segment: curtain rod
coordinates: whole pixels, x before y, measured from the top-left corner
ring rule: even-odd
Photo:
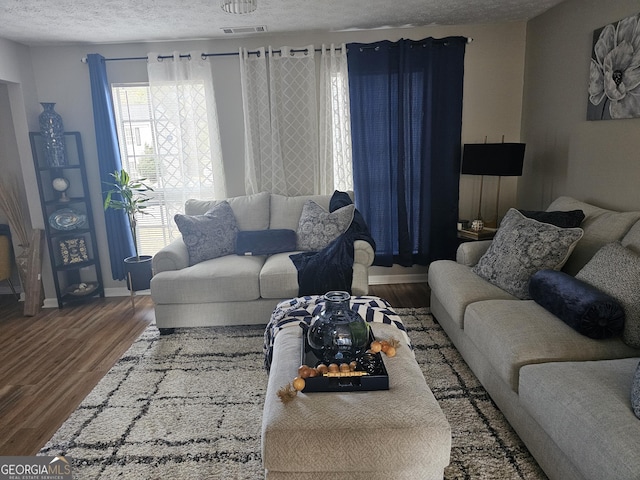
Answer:
[[[238,56],[240,52],[225,52],[221,53],[202,53],[201,56],[204,60],[207,57],[234,56]],[[137,60],[148,60],[148,56],[142,56],[138,57],[127,57],[105,58],[105,61],[114,61]],[[158,60],[171,59],[174,55],[158,55]],[[290,52],[295,53],[308,52],[307,48],[302,49],[291,49]],[[260,55],[260,51],[247,51],[247,55]],[[180,54],[179,58],[191,58],[191,54]],[[272,50],[273,53],[282,53],[280,49]],[[87,62],[87,58],[83,57],[81,60],[83,64]],[[323,48],[316,48],[314,52],[321,52]],[[336,47],[336,50],[341,50],[341,47]]]
[[[239,56],[239,52],[225,52],[221,53],[202,53],[201,56],[204,59],[208,57],[237,56]],[[137,57],[123,57],[105,58],[105,61],[117,61],[140,60],[148,60],[148,56],[141,56]],[[159,55],[157,60],[161,60],[173,58],[173,55]],[[309,50],[305,48],[303,49],[291,49],[290,51],[293,53],[307,52]],[[247,55],[260,55],[260,51],[247,51]],[[190,58],[191,54],[180,54],[179,58]],[[87,57],[81,57],[81,63],[87,63]],[[473,42],[473,37],[467,37],[467,43]],[[316,48],[314,52],[322,52],[322,48]],[[274,53],[281,53],[280,49],[271,51]],[[341,47],[337,47],[336,50],[341,50]]]

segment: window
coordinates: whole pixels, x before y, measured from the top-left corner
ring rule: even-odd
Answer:
[[[331,74],[330,92],[331,104],[331,114],[333,119],[331,136],[332,140],[334,189],[344,191],[353,190],[353,180],[351,150],[350,119],[348,89],[348,79],[343,71],[333,71]]]
[[[138,218],[137,231],[141,254],[153,255],[180,234],[173,220],[175,205],[166,205],[164,200],[167,196],[161,176],[161,169],[158,163],[153,113],[151,104],[149,86],[145,84],[113,84],[112,90],[122,163],[125,170],[135,179],[146,178],[145,182],[155,190],[150,193],[151,200],[147,203],[149,215],[143,215]],[[183,204],[178,206],[178,211],[183,211]]]
[[[176,213],[183,213],[185,202],[188,198],[205,199],[225,198],[226,190],[214,93],[208,65],[193,65],[190,60],[183,70],[194,69],[181,78],[163,78],[163,71],[150,73],[150,84],[115,84],[111,87],[123,166],[134,179],[146,179],[145,183],[153,188],[146,210],[150,214],[138,217],[137,233],[140,252],[147,255],[153,255],[173,240],[180,237],[180,233],[173,219]]]

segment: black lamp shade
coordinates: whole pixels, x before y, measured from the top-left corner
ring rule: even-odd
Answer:
[[[472,175],[509,176],[521,176],[522,174],[525,146],[523,143],[487,143],[483,144],[464,144],[461,173]]]

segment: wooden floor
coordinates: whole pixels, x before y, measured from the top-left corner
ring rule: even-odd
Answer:
[[[392,284],[384,285],[369,285],[369,294],[386,299],[393,307],[399,308],[403,307],[412,308],[425,307],[429,306],[430,289],[427,283]]]
[[[104,375],[123,354],[154,318],[153,305],[150,296],[136,296],[134,310],[128,297],[97,299],[81,306],[67,307],[63,309],[45,309],[33,317],[24,317],[22,313],[23,305],[8,295],[0,295],[0,456],[35,455]],[[371,285],[370,294],[385,298],[395,307],[420,307],[429,305],[429,289],[426,283],[415,284]]]

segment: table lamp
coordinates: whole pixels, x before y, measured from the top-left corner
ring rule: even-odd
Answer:
[[[521,143],[506,143],[464,144],[461,174],[481,175],[480,194],[477,217],[472,223],[472,229],[478,231],[484,228],[481,211],[483,188],[483,180],[485,175],[498,176],[498,184],[496,204],[496,227],[498,220],[498,210],[500,190],[500,176],[522,176],[525,144]]]

